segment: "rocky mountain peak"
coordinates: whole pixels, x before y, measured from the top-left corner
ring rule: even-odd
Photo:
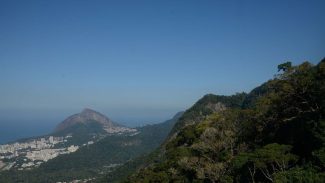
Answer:
[[[81,112],[80,114],[86,115],[89,114],[100,114],[100,113],[92,109],[88,108],[84,108]]]
[[[94,110],[87,108],[85,108],[79,113],[73,115],[69,117],[62,122],[56,127],[55,132],[58,132],[64,130],[77,124],[82,124],[95,123],[100,124],[105,131],[109,133],[116,133],[126,131],[133,131],[133,129],[130,129],[118,124],[114,122],[104,115]]]

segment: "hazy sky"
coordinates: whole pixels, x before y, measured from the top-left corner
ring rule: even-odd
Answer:
[[[276,67],[279,63],[290,60],[296,64],[306,60],[316,63],[325,57],[325,1],[303,0],[236,1],[162,0],[99,1],[93,0],[86,1],[76,0],[9,1],[0,0],[0,123],[11,121],[37,121],[57,123],[72,113],[76,113],[87,107],[100,111],[114,120],[132,124],[155,122],[167,119],[177,112],[191,106],[194,102],[207,93],[223,94],[227,95],[242,91],[249,91],[266,80],[271,79],[276,72]]]

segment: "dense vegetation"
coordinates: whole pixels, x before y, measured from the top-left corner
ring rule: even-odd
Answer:
[[[228,97],[224,96],[206,95],[183,115],[175,126],[168,138],[158,151],[152,154],[154,162],[148,163],[134,174],[128,177],[127,182],[325,182],[325,59],[318,64],[314,66],[307,62],[297,66],[292,66],[290,62],[285,63],[278,66],[279,74],[273,79],[258,87],[248,94],[238,94]]]
[[[102,174],[113,170],[122,164],[134,158],[148,153],[158,147],[167,136],[171,129],[182,113],[178,113],[174,118],[163,123],[153,125],[149,125],[137,128],[140,133],[136,135],[116,135],[108,136],[91,145],[83,147],[74,153],[59,156],[43,164],[38,169],[19,171],[15,170],[0,172],[0,182],[31,182],[35,183],[40,182],[50,182],[67,181],[85,179],[96,177]],[[73,134],[84,134],[88,138],[90,128],[95,135],[101,128],[96,127],[95,123],[90,123],[88,126],[80,125],[73,129],[75,133]],[[88,133],[80,133],[85,131]],[[85,138],[81,137],[79,138],[83,139]]]
[[[95,121],[90,121],[86,123],[79,123],[72,126],[68,127],[61,131],[53,133],[49,135],[58,136],[63,136],[72,135],[72,136],[65,145],[81,145],[91,140],[96,141],[106,135],[106,131],[103,129],[102,125]]]

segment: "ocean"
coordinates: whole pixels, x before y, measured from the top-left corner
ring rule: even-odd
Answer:
[[[43,135],[45,135],[53,131],[55,124],[47,123],[33,122],[29,122],[23,121],[25,122],[19,121],[20,122],[14,121],[0,121],[0,144],[4,144],[10,142],[16,141],[16,140],[29,137],[33,137]]]

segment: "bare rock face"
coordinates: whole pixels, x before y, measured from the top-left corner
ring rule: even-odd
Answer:
[[[104,115],[98,112],[91,109],[85,108],[81,113],[75,114],[69,117],[62,122],[56,127],[55,132],[58,132],[63,130],[69,127],[71,127],[77,124],[84,123],[82,124],[88,123],[95,122],[101,125],[106,132],[109,133],[131,132],[136,131],[137,130],[129,128],[128,128],[113,122],[113,121],[108,118]]]
[[[219,102],[215,103],[216,104],[212,103],[208,103],[206,107],[210,109],[215,112],[218,112],[226,110],[227,108],[223,103]]]

